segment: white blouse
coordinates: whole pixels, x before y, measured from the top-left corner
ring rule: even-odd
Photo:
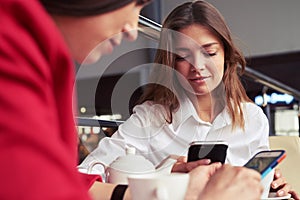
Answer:
[[[136,153],[143,156],[155,165],[159,164],[163,159],[170,155],[178,155],[187,156],[189,145],[192,141],[203,141],[222,140],[228,143],[227,157],[225,162],[232,165],[241,166],[245,164],[253,155],[259,151],[269,149],[269,143],[268,139],[269,133],[269,127],[268,120],[261,108],[253,103],[244,103],[243,108],[245,123],[245,130],[238,127],[232,130],[232,121],[228,112],[225,108],[215,119],[212,123],[206,122],[199,118],[191,101],[187,97],[180,105],[179,109],[173,113],[173,120],[172,124],[167,123],[165,119],[166,112],[163,106],[149,101],[134,107],[134,112],[127,121],[120,125],[118,131],[114,133],[112,137],[108,137],[101,140],[97,148],[92,152],[88,156],[79,167],[86,170],[93,162],[101,162],[108,165],[119,156],[125,155],[125,146],[132,146],[136,148]],[[102,168],[95,167],[93,173],[103,173]]]

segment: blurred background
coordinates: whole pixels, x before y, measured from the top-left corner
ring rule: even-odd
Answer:
[[[225,18],[237,44],[243,52],[248,61],[246,73],[241,79],[250,98],[257,104],[262,107],[270,122],[270,135],[290,135],[299,136],[299,116],[300,80],[298,76],[300,72],[300,11],[300,0],[254,0],[250,1],[242,0],[207,0],[220,10]],[[138,87],[146,83],[149,67],[153,59],[160,25],[168,13],[175,7],[186,1],[178,0],[153,0],[155,1],[142,10],[140,21],[140,33],[137,41],[133,43],[125,42],[114,50],[113,54],[102,58],[100,62],[87,67],[78,65],[76,79],[76,94],[78,98],[78,117],[106,120],[117,120],[122,121],[128,118],[135,100],[140,92]],[[78,127],[79,133],[84,143],[89,144],[89,148],[94,148],[102,137],[110,136],[118,127],[112,124],[100,127],[89,121],[81,121]]]

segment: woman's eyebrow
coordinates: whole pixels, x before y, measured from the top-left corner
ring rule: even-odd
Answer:
[[[207,48],[215,45],[219,45],[219,43],[217,42],[211,42],[213,43],[208,43],[201,46],[203,48]]]
[[[211,47],[216,45],[220,45],[219,44],[218,42],[213,42],[205,44],[197,47],[202,48],[203,48],[203,49]],[[176,51],[187,52],[192,50],[188,47],[176,47],[175,49]]]

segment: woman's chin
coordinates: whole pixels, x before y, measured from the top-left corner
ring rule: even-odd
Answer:
[[[92,53],[90,54],[81,62],[79,63],[86,64],[88,64],[86,65],[96,63],[102,56],[102,54],[96,53]]]
[[[84,60],[84,63],[87,64],[92,64],[98,61],[104,55],[108,55],[112,53],[114,49],[114,47],[108,40],[104,42],[103,42],[91,51],[88,55]]]

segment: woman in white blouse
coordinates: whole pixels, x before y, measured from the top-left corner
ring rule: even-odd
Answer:
[[[166,157],[171,154],[186,156],[189,145],[192,141],[225,140],[229,145],[226,162],[233,165],[243,165],[256,153],[261,150],[265,150],[269,148],[268,138],[269,130],[268,120],[262,110],[249,99],[239,79],[238,70],[246,67],[245,59],[232,40],[230,32],[223,18],[214,8],[203,2],[184,4],[173,10],[165,20],[155,61],[158,65],[153,66],[153,75],[149,85],[139,101],[139,105],[134,107],[133,113],[127,121],[121,125],[111,138],[105,138],[101,140],[97,148],[86,158],[81,167],[86,166],[93,161],[97,160],[108,164],[121,155],[125,154],[125,146],[132,146],[136,148],[136,152],[144,156],[156,165]],[[202,12],[205,8],[209,12]]]
[[[129,119],[122,124],[112,137],[102,139],[97,148],[81,163],[80,168],[86,168],[98,161],[108,165],[119,156],[125,155],[125,146],[136,147],[136,153],[142,155],[156,165],[170,155],[186,156],[190,143],[197,140],[203,141],[222,140],[228,143],[227,157],[225,162],[233,165],[242,166],[258,151],[269,149],[268,137],[269,133],[269,126],[268,121],[261,108],[254,104],[248,97],[239,79],[239,70],[243,71],[246,64],[244,57],[234,43],[230,32],[221,14],[211,5],[203,1],[183,3],[173,10],[165,20],[161,34],[160,41],[153,68],[153,75],[145,92],[139,101],[139,105],[135,106]],[[188,168],[188,164],[181,162],[182,166],[176,169]],[[202,163],[210,164],[205,159]]]
[[[164,22],[160,42],[155,61],[158,65],[153,66],[153,75],[149,85],[140,100],[140,104],[134,107],[132,116],[124,124],[120,125],[118,131],[110,138],[105,138],[100,141],[98,148],[91,153],[81,165],[83,167],[96,160],[109,164],[117,157],[125,154],[125,146],[132,146],[136,148],[137,153],[144,156],[156,165],[170,154],[187,155],[188,146],[192,141],[225,140],[229,145],[226,162],[235,165],[244,165],[257,151],[269,149],[268,139],[269,129],[268,121],[261,108],[256,105],[248,98],[239,78],[238,69],[244,69],[246,64],[243,56],[233,42],[228,28],[223,18],[216,9],[203,2],[186,3],[172,11]]]

